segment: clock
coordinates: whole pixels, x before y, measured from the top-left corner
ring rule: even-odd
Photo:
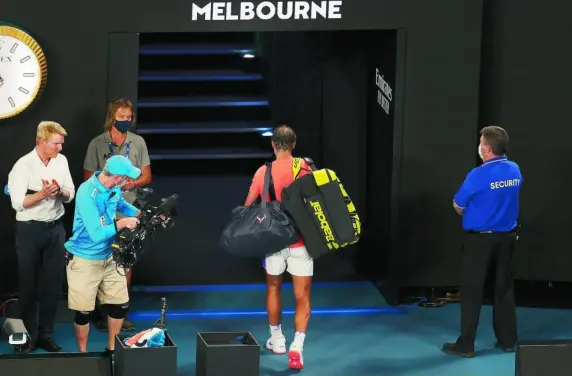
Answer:
[[[5,119],[15,116],[26,109],[39,97],[47,82],[47,62],[42,49],[36,40],[29,34],[17,26],[0,23],[0,119]]]

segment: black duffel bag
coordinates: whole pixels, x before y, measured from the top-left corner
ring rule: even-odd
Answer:
[[[292,220],[285,214],[282,203],[274,199],[267,203],[272,178],[271,173],[272,164],[267,162],[262,196],[260,200],[247,207],[239,206],[232,211],[232,219],[223,231],[220,241],[220,246],[228,253],[239,258],[261,258],[284,249],[298,241],[298,233]]]

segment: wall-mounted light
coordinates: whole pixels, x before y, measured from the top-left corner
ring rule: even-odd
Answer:
[[[243,58],[248,59],[252,59],[256,57],[253,54],[247,53],[243,55]]]

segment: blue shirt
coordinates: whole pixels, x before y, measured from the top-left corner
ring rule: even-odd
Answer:
[[[98,180],[99,170],[90,179],[80,185],[75,197],[76,203],[72,237],[64,244],[67,251],[82,258],[90,260],[105,260],[111,256],[111,244],[116,233],[115,222],[116,210],[129,217],[135,217],[138,209],[124,200],[120,187],[107,188]]]
[[[466,231],[475,231],[510,232],[516,227],[519,213],[519,195],[523,179],[518,165],[504,156],[488,160],[482,165],[471,170],[454,198],[454,202],[460,207],[464,209],[462,225]]]

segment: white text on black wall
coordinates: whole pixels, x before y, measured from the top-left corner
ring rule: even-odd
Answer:
[[[390,104],[392,101],[392,89],[389,84],[385,81],[384,76],[379,74],[379,69],[376,68],[376,78],[375,76],[376,87],[378,88],[377,97],[377,101],[379,105],[383,108],[385,112],[389,115],[390,111]]]
[[[288,20],[292,19],[301,20],[309,20],[321,18],[326,19],[342,19],[341,9],[343,0],[335,1],[321,1],[317,2],[303,1],[264,1],[256,5],[252,2],[241,2],[237,4],[229,2],[211,2],[202,6],[192,3],[192,21],[201,20],[212,21],[251,20],[255,19],[268,20],[273,19]]]

